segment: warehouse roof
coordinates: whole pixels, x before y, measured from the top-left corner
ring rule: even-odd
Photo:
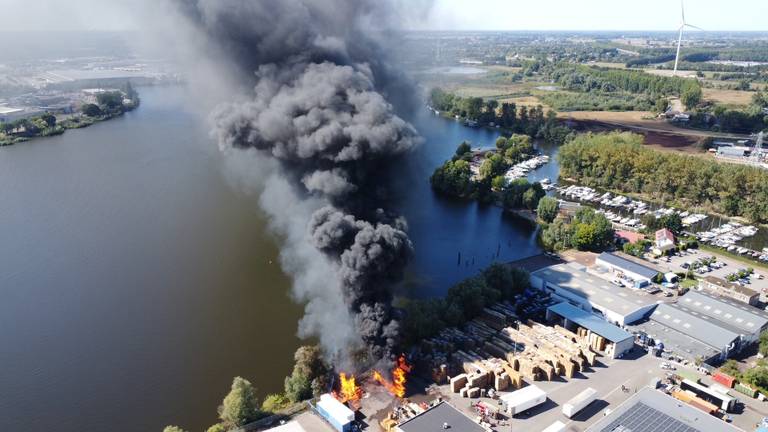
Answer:
[[[629,260],[618,255],[606,252],[604,252],[599,255],[597,259],[630,272],[640,275],[649,279],[654,278],[659,272],[654,269]]]
[[[549,310],[601,336],[614,343],[618,343],[627,339],[632,339],[633,335],[610,323],[592,314],[574,306],[566,302],[563,302],[556,305],[550,306]]]
[[[677,400],[661,392],[645,387],[616,408],[610,413],[585,430],[589,432],[612,432],[621,431],[644,432],[737,432],[739,429],[686,403]]]
[[[678,305],[682,309],[694,315],[707,319],[712,319],[720,322],[722,326],[738,333],[745,334],[757,333],[768,324],[768,314],[764,311],[743,303],[715,297],[696,291],[690,291],[679,299]]]
[[[697,340],[720,350],[729,345],[734,341],[739,338],[739,334],[713,320],[704,318],[699,314],[693,314],[675,304],[659,304],[650,317],[651,319],[673,328]]]
[[[569,291],[576,295],[586,299],[590,302],[620,314],[626,315],[656,303],[656,298],[646,293],[627,288],[621,288],[611,284],[607,280],[582,270],[577,269],[571,264],[560,264],[537,271],[531,274],[547,282]]]
[[[452,406],[446,402],[442,402],[432,408],[400,424],[398,428],[404,432],[435,432],[444,431],[443,424],[447,423],[451,431],[472,432],[485,432],[485,429]]]
[[[653,320],[648,320],[643,322],[634,324],[627,326],[628,330],[634,332],[642,332],[654,339],[655,342],[662,342],[666,348],[673,349],[675,353],[693,362],[697,358],[708,360],[719,355],[722,351],[722,347],[718,348],[709,345],[679,331],[675,328]]]

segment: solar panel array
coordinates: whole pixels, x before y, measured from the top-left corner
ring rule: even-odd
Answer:
[[[606,426],[599,432],[699,432],[698,430],[685,424],[674,418],[639,401]]]

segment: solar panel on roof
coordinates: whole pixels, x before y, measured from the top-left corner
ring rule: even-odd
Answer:
[[[700,432],[695,429],[664,413],[648,406],[641,402],[638,402],[606,426],[599,432],[617,432],[621,431],[642,432]]]

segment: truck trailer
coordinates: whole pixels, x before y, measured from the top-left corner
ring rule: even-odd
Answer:
[[[543,403],[547,400],[547,394],[537,386],[533,385],[529,385],[521,389],[505,395],[501,396],[502,408],[511,416],[513,416],[537,406]]]
[[[592,388],[588,388],[583,391],[564,404],[562,410],[563,413],[566,417],[571,418],[585,408],[597,398],[597,391]]]

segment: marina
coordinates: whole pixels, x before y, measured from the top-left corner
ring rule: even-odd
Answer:
[[[658,206],[618,194],[613,194],[609,192],[602,193],[590,187],[573,185],[554,188],[559,196],[598,208],[597,212],[602,214],[616,226],[622,229],[641,231],[648,227],[642,223],[643,216],[647,214],[653,215],[657,219],[674,214],[679,215],[687,234],[695,236],[699,242],[723,249],[729,252],[753,258],[768,263],[768,247],[760,244],[746,244],[748,240],[752,239],[760,234],[765,234],[758,227],[744,224],[701,213],[668,207]]]

